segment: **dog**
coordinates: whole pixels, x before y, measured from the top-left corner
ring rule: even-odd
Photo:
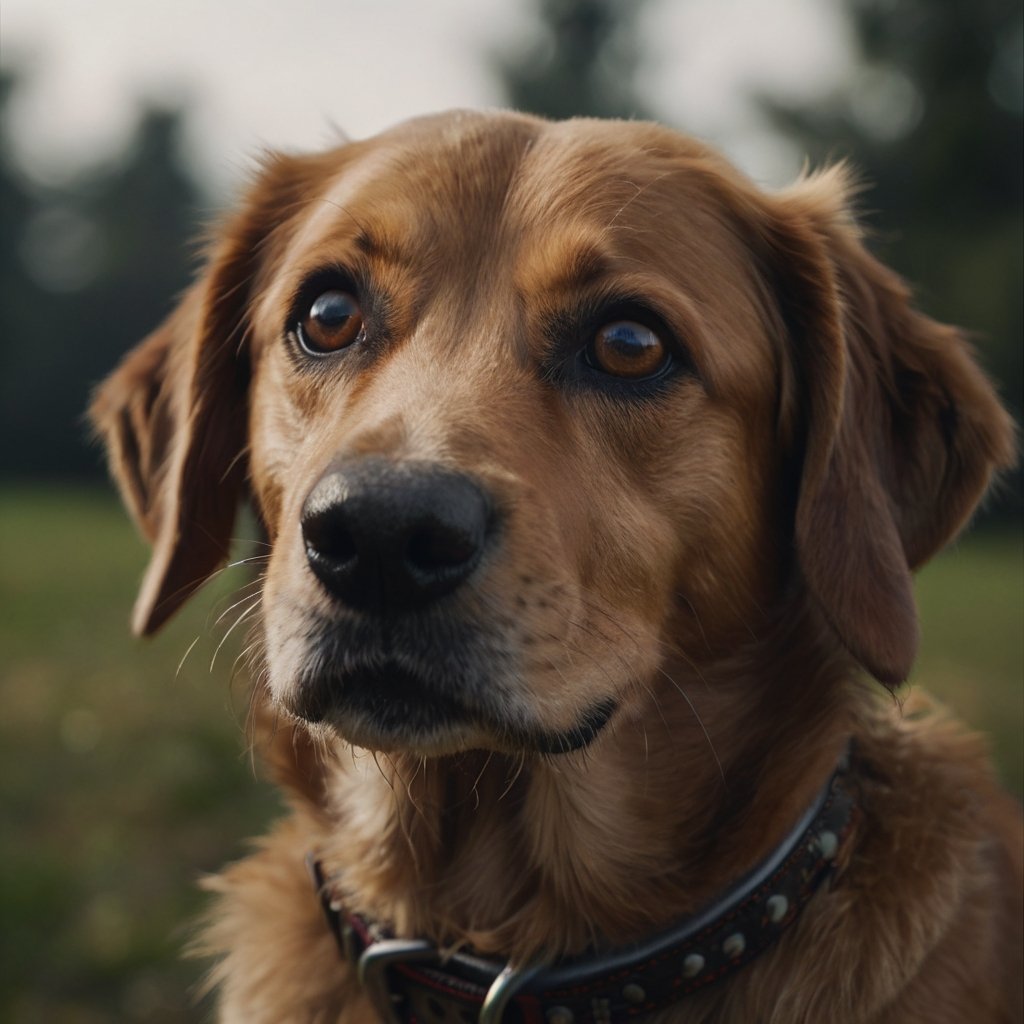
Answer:
[[[997,784],[982,741],[922,698],[893,699],[915,660],[917,624],[910,574],[961,530],[994,476],[1015,460],[1014,428],[959,332],[914,310],[907,286],[869,253],[852,213],[852,176],[835,166],[768,195],[703,144],[654,124],[459,112],[422,118],[316,156],[271,155],[238,208],[214,233],[203,270],[170,317],[99,387],[90,411],[126,504],[153,550],[132,617],[136,633],[151,634],[226,560],[237,507],[250,501],[266,536],[253,685],[265,726],[258,741],[292,808],[252,854],[207,883],[217,896],[200,947],[213,957],[221,1020],[233,1022],[847,1022],[1021,1021],[1021,809]]]

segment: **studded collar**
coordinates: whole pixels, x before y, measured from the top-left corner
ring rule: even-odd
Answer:
[[[310,871],[330,930],[387,1024],[624,1024],[659,1010],[734,973],[768,947],[792,923],[833,870],[833,865],[857,815],[854,800],[844,783],[849,773],[849,750],[830,779],[787,836],[769,856],[702,911],[644,941],[609,952],[570,958],[542,968],[519,968],[461,952],[443,955],[431,941],[395,938],[386,929],[342,905],[315,855],[309,858]]]

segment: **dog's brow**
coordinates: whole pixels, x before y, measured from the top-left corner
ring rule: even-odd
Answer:
[[[373,234],[365,229],[360,229],[354,240],[357,248],[370,259],[393,264],[404,265],[410,262],[402,250],[392,239],[382,236]]]
[[[581,247],[566,248],[550,254],[542,263],[532,268],[531,280],[540,283],[545,290],[558,293],[572,293],[580,291],[607,275],[611,270],[608,256],[599,246],[587,244]]]

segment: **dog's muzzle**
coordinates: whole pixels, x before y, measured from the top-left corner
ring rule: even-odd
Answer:
[[[325,612],[318,611],[307,635],[308,654],[285,706],[306,721],[332,724],[353,741],[380,747],[437,741],[472,728],[488,703],[500,699],[500,685],[488,680],[495,639],[458,598],[481,572],[485,553],[495,544],[497,516],[490,495],[471,476],[431,462],[400,462],[374,456],[334,462],[312,488],[301,509],[301,528],[307,565],[330,603]]]

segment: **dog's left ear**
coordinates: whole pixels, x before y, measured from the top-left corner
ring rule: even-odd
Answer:
[[[301,199],[303,163],[300,158],[271,157],[239,210],[218,231],[202,271],[169,318],[128,355],[94,395],[89,414],[96,431],[106,444],[111,472],[138,527],[153,549],[133,612],[132,625],[137,635],[155,632],[227,559],[235,515],[246,488],[247,399],[250,370],[248,309],[252,284],[269,237]]]
[[[958,329],[937,323],[912,308],[906,284],[868,253],[847,207],[848,184],[841,169],[808,180],[773,198],[767,235],[771,270],[794,359],[797,423],[792,431],[802,452],[794,530],[797,559],[805,583],[846,647],[878,680],[892,685],[907,679],[917,652],[918,626],[910,574],[955,535],[973,512],[996,470],[1009,467],[1014,459],[1014,428]]]

